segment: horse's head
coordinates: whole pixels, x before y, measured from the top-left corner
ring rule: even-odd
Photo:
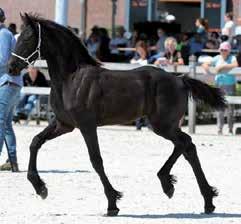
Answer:
[[[19,37],[16,44],[14,52],[11,57],[9,63],[9,74],[12,75],[19,75],[21,70],[30,65],[34,64],[35,61],[40,58],[41,32],[41,28],[40,24],[33,21],[30,16],[29,16],[26,12],[24,16],[20,14],[24,25],[24,28]]]

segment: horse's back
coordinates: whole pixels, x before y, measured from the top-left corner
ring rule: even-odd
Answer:
[[[123,71],[104,70],[100,75],[99,79],[102,92],[102,97],[100,98],[101,106],[100,104],[101,119],[103,123],[121,123],[133,120],[138,117],[141,117],[152,113],[156,113],[156,110],[163,111],[167,111],[176,104],[178,106],[182,97],[181,90],[183,86],[181,79],[170,74],[161,69],[151,66],[145,66],[131,70]]]

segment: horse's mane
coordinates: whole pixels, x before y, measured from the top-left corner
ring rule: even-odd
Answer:
[[[40,16],[36,14],[28,14],[29,19],[35,23],[40,23],[42,26],[53,29],[57,31],[62,35],[56,35],[56,37],[60,39],[65,37],[64,41],[65,45],[63,47],[68,50],[72,52],[73,59],[77,64],[76,65],[77,67],[82,64],[88,64],[96,66],[100,66],[102,64],[96,60],[91,56],[90,55],[87,49],[78,36],[74,34],[71,30],[67,28],[52,21],[45,19]],[[63,43],[63,40],[59,41]],[[69,42],[70,46],[67,46]]]

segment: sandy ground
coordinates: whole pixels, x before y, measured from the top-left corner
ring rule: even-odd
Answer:
[[[100,145],[107,175],[115,188],[124,193],[124,197],[118,204],[120,212],[118,217],[104,217],[107,204],[99,178],[91,166],[83,139],[78,130],[60,137],[45,144],[40,151],[38,159],[38,167],[41,176],[45,181],[49,190],[49,196],[45,201],[36,196],[32,187],[26,178],[26,173],[29,155],[28,147],[34,135],[41,131],[44,127],[43,122],[41,126],[30,125],[26,126],[15,126],[18,144],[18,156],[21,173],[0,172],[0,224],[44,224],[61,224],[84,223],[93,224],[97,223],[110,224],[127,224],[156,223],[170,224],[215,223],[219,224],[226,223],[241,223],[241,136],[231,136],[225,135],[221,137],[216,135],[216,126],[197,126],[197,134],[192,136],[193,140],[197,147],[202,166],[210,183],[219,189],[220,194],[214,201],[216,208],[214,215],[203,215],[203,200],[201,196],[194,176],[190,167],[183,157],[179,158],[171,173],[177,176],[178,180],[173,198],[170,201],[162,191],[161,186],[156,174],[172,152],[173,147],[171,143],[157,136],[147,129],[140,131],[135,131],[134,127],[117,126],[100,128],[98,132]],[[6,158],[5,148],[0,159],[1,164]]]

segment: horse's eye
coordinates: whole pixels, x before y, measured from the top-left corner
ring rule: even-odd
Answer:
[[[33,33],[30,31],[26,31],[23,36],[24,41],[25,40],[29,40],[31,37]]]
[[[32,34],[32,32],[27,32],[24,36],[24,40],[29,40],[31,38]]]

